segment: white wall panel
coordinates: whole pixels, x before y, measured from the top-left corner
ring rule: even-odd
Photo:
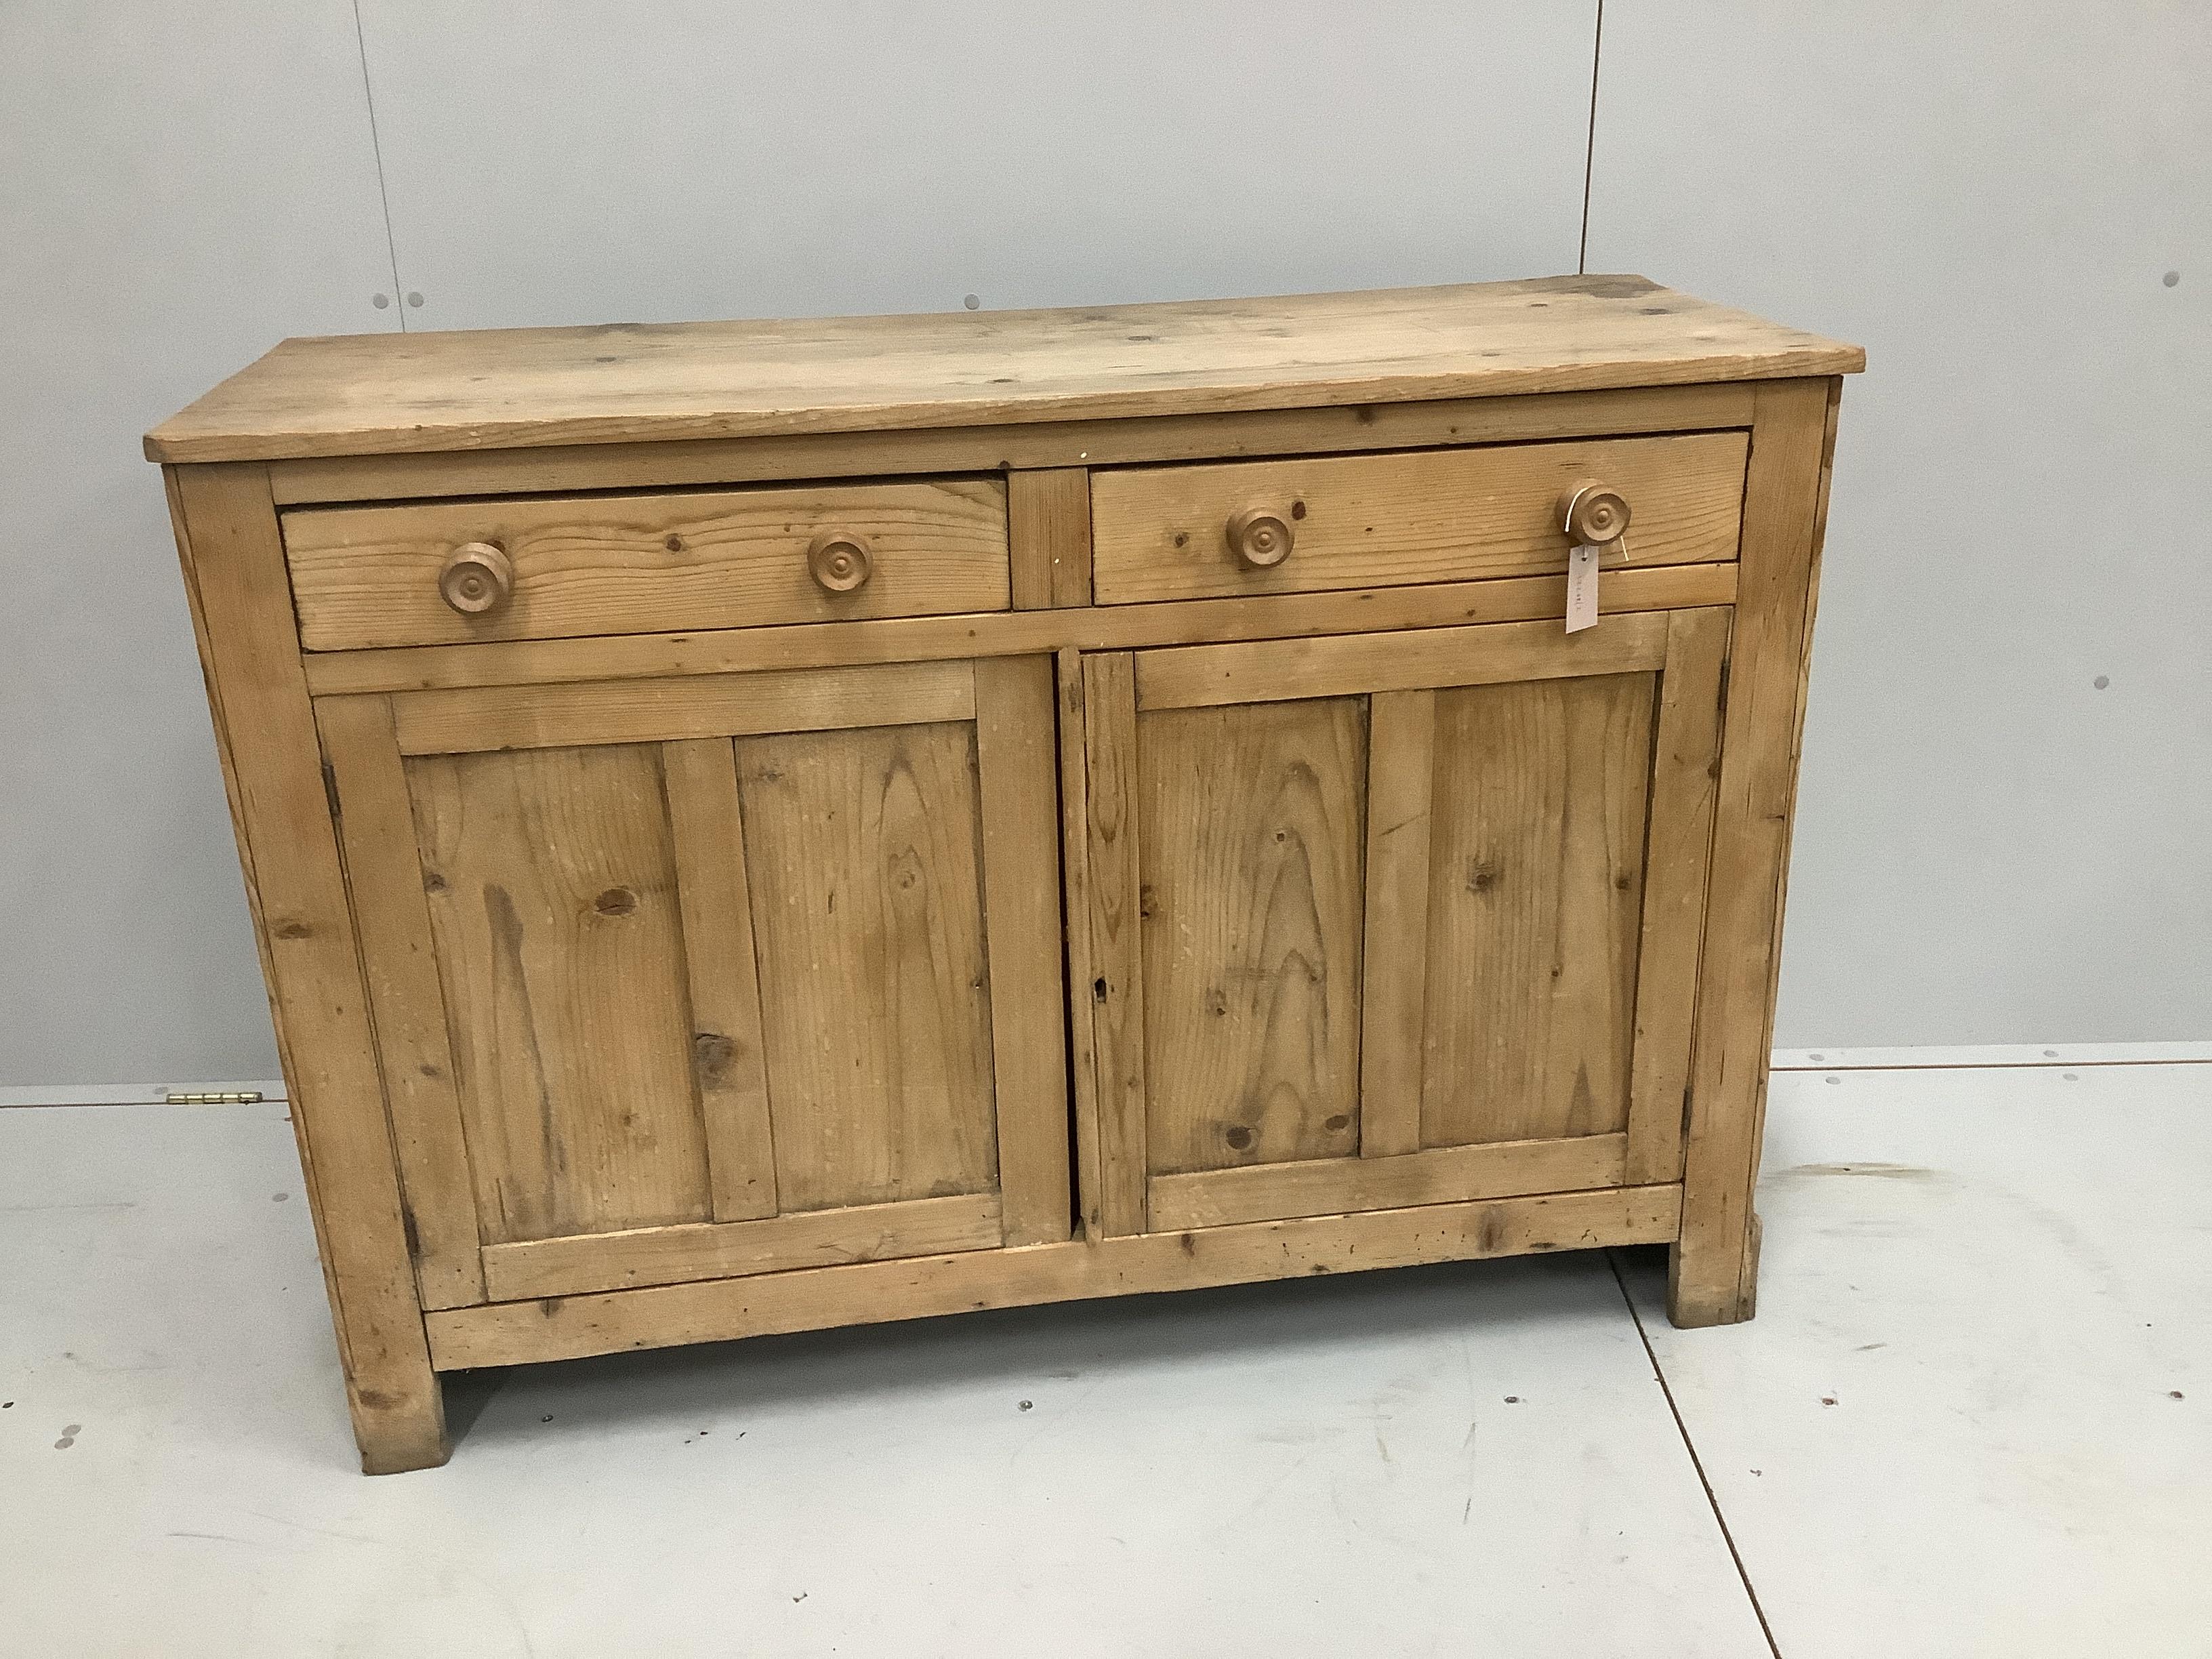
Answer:
[[[1468,3],[1135,3],[1115,6],[951,3],[434,4],[426,0],[362,0],[367,40],[403,284],[424,298],[410,326],[463,326],[957,308],[970,293],[988,307],[1471,280],[1573,270],[1578,248],[1595,16],[1593,0]]]
[[[398,316],[370,303],[392,286],[351,9],[344,0],[287,5],[130,3],[0,5],[0,1084],[271,1076],[274,1050],[158,472],[139,453],[143,430],[289,333],[370,331]]]
[[[1870,372],[1846,385],[1812,684],[1777,1039],[1783,1046],[2183,1040],[2212,1034],[2212,21],[2198,3],[1783,6],[1754,0],[1609,0],[1605,8],[1589,244],[1590,269],[1632,270],[1865,344]]]

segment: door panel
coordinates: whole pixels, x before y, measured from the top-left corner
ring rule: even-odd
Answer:
[[[1366,736],[1361,699],[1340,698],[1237,708],[1173,709],[1142,719],[1139,835],[1145,861],[1139,901],[1146,978],[1153,993],[1146,1036],[1147,1074],[1176,1082],[1156,1093],[1147,1139],[1147,1170],[1155,1174],[1346,1156],[1357,1148],[1361,872]]]
[[[692,1096],[682,931],[658,750],[647,744],[415,758],[407,767],[417,845],[455,1046],[454,1064],[483,1241],[490,1243],[708,1218],[703,1125]]]
[[[740,739],[737,761],[759,960],[779,1191],[785,1212],[980,1192],[996,1185],[993,1080],[979,872],[976,760],[972,726],[938,724]]]
[[[427,1306],[585,1291],[1064,1238],[1071,1224],[1048,660],[907,665],[559,688],[537,706],[507,689],[325,699],[319,711],[356,908],[380,941],[370,986]]]
[[[1615,675],[1460,688],[1437,693],[1420,1145],[1436,1146],[1605,1133],[1626,1127],[1655,674]]]
[[[1110,1234],[1676,1179],[1728,611],[1613,615],[1573,637],[1551,622],[1096,655],[1084,659],[1080,702],[1084,822],[1069,838],[1073,890],[1085,896],[1081,951],[1093,977],[1083,1006],[1095,1068],[1097,1212]]]

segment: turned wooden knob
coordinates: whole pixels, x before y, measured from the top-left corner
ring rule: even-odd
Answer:
[[[491,543],[472,542],[456,548],[445,562],[439,578],[440,591],[446,602],[456,611],[466,615],[482,615],[499,609],[510,597],[513,586],[512,562],[500,547]]]
[[[1600,483],[1584,483],[1565,492],[1560,499],[1559,516],[1571,541],[1579,544],[1604,545],[1621,539],[1629,526],[1631,509],[1623,494]]]
[[[1291,553],[1294,538],[1290,516],[1273,507],[1246,507],[1232,514],[1226,524],[1226,537],[1231,550],[1244,565],[1255,568],[1271,568],[1280,564]]]
[[[852,532],[833,531],[817,535],[808,548],[808,562],[811,573],[819,586],[830,593],[843,593],[856,590],[869,580],[872,566],[872,552],[865,538]]]

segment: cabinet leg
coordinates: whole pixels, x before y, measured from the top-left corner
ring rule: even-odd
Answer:
[[[1747,1322],[1755,1316],[1761,1229],[1760,1219],[1754,1211],[1741,1233],[1718,1238],[1688,1231],[1670,1249],[1667,1310],[1670,1322],[1678,1328],[1694,1328]]]
[[[348,1402],[364,1474],[396,1474],[441,1466],[451,1456],[440,1378],[425,1365],[418,1376],[366,1378],[348,1377]]]

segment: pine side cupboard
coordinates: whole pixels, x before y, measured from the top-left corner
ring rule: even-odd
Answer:
[[[1862,352],[1618,275],[1283,299],[1012,313],[293,339],[148,435],[164,470],[364,1469],[396,1472],[446,1459],[441,1371],[974,1310],[1559,1249],[1667,1243],[1678,1325],[1750,1316],[1759,1238],[1752,1207],[1809,635],[1840,384]],[[1570,630],[1569,560],[1596,582],[1595,621]]]

